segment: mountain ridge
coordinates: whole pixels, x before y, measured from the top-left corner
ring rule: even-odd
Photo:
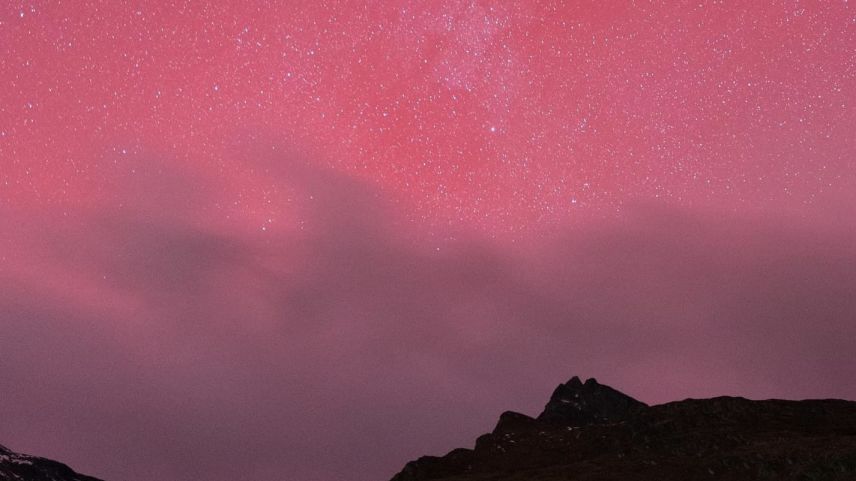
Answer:
[[[576,376],[555,389],[543,411],[536,417],[510,411],[503,412],[493,430],[478,437],[473,448],[457,448],[442,456],[424,456],[405,465],[391,481],[522,481],[597,480],[601,481],[723,479],[741,481],[754,479],[848,481],[856,480],[856,402],[835,399],[791,400],[750,400],[742,397],[722,396],[706,399],[688,399],[650,406],[592,379],[583,382]]]
[[[0,479],[13,481],[102,481],[98,479],[78,473],[65,464],[49,459],[14,452],[0,444]]]

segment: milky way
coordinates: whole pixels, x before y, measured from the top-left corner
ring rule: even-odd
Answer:
[[[726,394],[760,397],[854,397],[852,352],[856,347],[856,129],[856,8],[846,1],[809,2],[341,1],[301,2],[12,1],[0,5],[0,392],[0,444],[61,459],[81,471],[109,479],[363,481],[387,478],[413,456],[468,444],[506,408],[536,413],[554,385],[574,375],[599,378],[647,402]]]

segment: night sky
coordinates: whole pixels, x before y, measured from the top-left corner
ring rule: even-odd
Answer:
[[[108,481],[205,480],[383,481],[410,459],[470,444],[507,408],[537,415],[555,385],[573,376],[594,377],[648,403],[709,396],[856,398],[856,6],[846,0],[753,2],[415,1],[10,1],[0,7],[0,442],[14,450],[55,458]]]

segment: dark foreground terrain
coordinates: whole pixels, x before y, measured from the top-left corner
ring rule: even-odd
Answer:
[[[648,406],[592,379],[582,382],[575,377],[556,389],[542,413],[536,418],[513,412],[503,413],[493,431],[477,438],[474,449],[456,449],[441,457],[425,456],[409,463],[391,481],[492,481],[695,480],[783,480],[856,481],[856,402],[837,400],[817,400],[795,401],[773,400],[756,401],[735,397],[722,397],[698,400],[691,399],[654,406]]]
[[[69,467],[61,463],[43,458],[15,453],[0,445],[0,480],[8,481],[99,481],[98,479],[76,473]]]

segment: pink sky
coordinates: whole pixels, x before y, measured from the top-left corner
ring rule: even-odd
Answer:
[[[0,6],[0,265],[0,442],[12,449],[60,459],[80,471],[106,479],[360,481],[386,480],[409,459],[469,444],[508,408],[536,415],[555,386],[574,375],[593,377],[649,403],[726,394],[759,398],[856,397],[856,194],[856,91],[856,9],[846,2],[713,3],[493,2],[430,2],[177,2],[7,2]]]

